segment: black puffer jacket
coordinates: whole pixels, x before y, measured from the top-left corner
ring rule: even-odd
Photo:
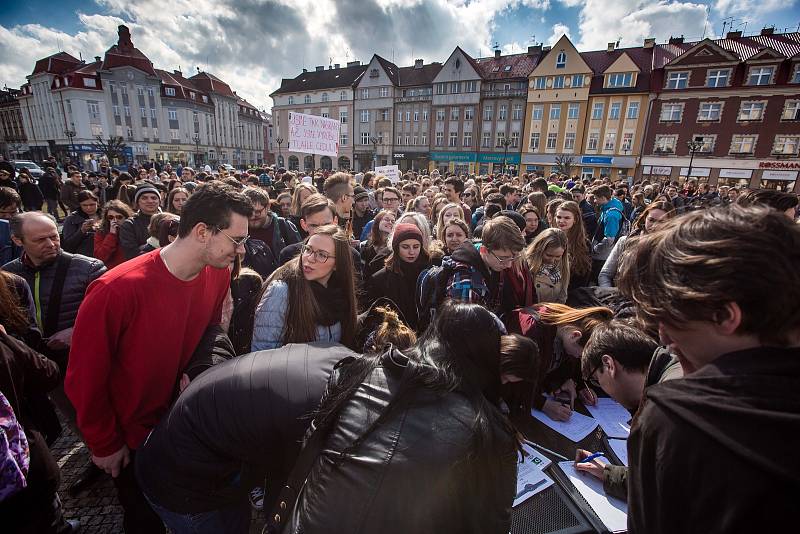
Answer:
[[[451,533],[468,534],[507,534],[510,528],[510,508],[514,498],[516,478],[516,454],[513,436],[494,428],[494,446],[479,442],[475,424],[476,411],[468,396],[458,391],[443,393],[420,387],[408,393],[360,443],[354,450],[342,455],[363,434],[385,409],[400,386],[402,371],[390,362],[406,358],[392,349],[383,356],[382,363],[373,370],[344,404],[307,478],[296,507],[283,530],[284,534],[300,532],[307,534],[338,532],[344,533],[417,534]]]
[[[77,254],[61,251],[59,256],[70,260],[62,292],[57,324],[54,330],[42,332],[44,336],[48,337],[57,332],[74,326],[78,310],[89,284],[106,272],[106,268],[102,261]],[[36,279],[39,278],[39,303],[41,307],[41,318],[45,323],[51,301],[50,295],[56,272],[59,259],[49,264],[36,268],[29,265],[22,257],[3,265],[2,269],[20,276],[25,279],[32,290],[36,288]]]
[[[134,216],[125,220],[120,227],[119,232],[119,240],[123,250],[126,260],[131,259],[143,253],[143,248],[146,244],[149,237],[148,227],[150,222],[151,216],[137,212]]]
[[[87,221],[88,217],[83,211],[79,209],[70,214],[64,221],[62,231],[62,247],[68,252],[81,254],[90,257],[94,257],[94,230],[84,233],[80,230],[83,223]]]

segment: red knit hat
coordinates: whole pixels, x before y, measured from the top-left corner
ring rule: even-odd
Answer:
[[[422,246],[423,242],[423,235],[416,225],[409,223],[402,223],[395,226],[393,231],[392,238],[391,237],[393,252],[398,253],[399,244],[406,240],[413,239],[418,241]]]

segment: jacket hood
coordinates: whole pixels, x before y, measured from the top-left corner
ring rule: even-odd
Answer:
[[[601,211],[606,211],[612,208],[615,208],[621,211],[624,211],[624,207],[622,203],[616,198],[612,197],[609,202],[602,206]]]
[[[477,270],[488,280],[491,274],[482,259],[479,250],[479,244],[468,241],[464,243],[449,256],[445,256],[442,260],[442,267],[449,268],[455,270],[473,268]]]
[[[800,398],[797,394],[800,381],[800,348],[790,349],[761,347],[727,354],[696,372],[681,379],[664,382],[647,390],[648,400],[657,404],[665,411],[704,434],[743,460],[757,465],[775,477],[788,478],[795,484],[800,484],[800,470],[786,462],[796,454],[796,441],[786,437],[796,434],[800,428]]]

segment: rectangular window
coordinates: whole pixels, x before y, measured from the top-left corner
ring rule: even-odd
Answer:
[[[575,144],[576,136],[577,135],[573,132],[565,134],[564,147],[564,151],[570,151],[574,150]]]
[[[101,125],[97,124],[93,124],[91,125],[92,135],[94,137],[103,136],[103,130]]]
[[[435,135],[435,146],[439,147],[443,146],[444,140],[444,132],[436,132]]]
[[[604,103],[600,102],[594,102],[592,110],[592,120],[602,120],[603,116],[604,108]]]
[[[423,121],[427,121],[428,119],[428,109],[426,108],[424,108],[422,112],[422,119]]]
[[[617,120],[620,118],[621,104],[620,102],[613,102],[609,109],[609,119],[613,120]]]
[[[381,110],[381,121],[388,121],[390,112],[388,109],[385,109]]]
[[[588,137],[587,146],[587,150],[595,151],[598,149],[599,139],[599,132],[591,132]]]
[[[322,112],[321,115],[321,117],[325,118],[329,118],[329,113],[327,112]]]
[[[560,115],[561,107],[560,105],[551,105],[549,115],[550,120],[555,120],[560,119]]]
[[[800,137],[794,136],[776,136],[774,141],[773,152],[774,154],[787,155],[798,155],[798,145],[800,142]]]
[[[339,121],[344,124],[348,122],[348,114],[347,110],[340,110],[339,113]]]
[[[724,69],[722,70],[709,70],[708,74],[707,87],[724,87],[728,86],[730,70],[728,69]]]
[[[419,111],[417,110],[416,109],[413,113],[413,120],[414,122],[418,122],[419,120]]]
[[[365,145],[371,144],[370,143],[370,136],[369,132],[361,132],[361,140],[360,144]]]
[[[459,119],[459,108],[457,107],[452,107],[450,110],[450,120],[453,121],[458,121]]]
[[[411,114],[410,110],[405,112],[405,120],[406,122],[410,122],[411,120]]]
[[[566,54],[562,51],[557,55],[556,60],[556,68],[565,68],[566,64]]]
[[[398,145],[402,145],[402,143],[403,139],[402,134],[398,134],[397,139],[397,143]]]
[[[515,120],[521,120],[523,116],[523,106],[520,104],[514,104],[512,110],[512,119]]]
[[[748,85],[768,85],[771,83],[774,67],[752,67],[749,72],[748,81]]]
[[[340,133],[340,146],[347,146],[348,144],[348,137],[347,133]]]
[[[367,88],[362,88],[361,91],[361,99],[368,99],[369,97],[369,89]]]
[[[758,121],[762,120],[766,103],[764,102],[742,102],[739,113],[738,120],[741,121]]]
[[[499,148],[503,146],[503,142],[505,141],[505,132],[499,130],[496,134],[496,142],[495,146]]]
[[[580,108],[580,104],[576,103],[571,103],[569,104],[568,105],[568,118],[571,119],[578,119],[579,117]]]
[[[541,120],[543,117],[543,105],[539,104],[537,104],[532,106],[532,114],[531,116],[532,120]]]
[[[87,106],[89,114],[91,118],[99,118],[99,105],[96,103],[87,103]]]
[[[499,106],[498,119],[499,120],[506,120],[507,118],[507,105],[503,104]]]
[[[693,138],[694,141],[700,143],[700,146],[696,152],[701,153],[712,153],[715,145],[716,135],[695,135]]]
[[[446,90],[446,83],[442,82],[436,84],[436,94],[439,95],[444,95]]]
[[[470,93],[478,92],[477,91],[477,81],[474,80],[465,82],[466,89],[465,92]]]
[[[410,145],[411,140],[411,136],[408,134],[406,134],[405,137],[405,145]]]
[[[666,84],[666,89],[683,89],[687,87],[688,83],[688,72],[671,72],[668,76]]]
[[[787,100],[785,103],[782,115],[782,120],[800,120],[800,100]]]
[[[485,121],[489,121],[493,120],[493,106],[489,105],[485,105],[483,113],[483,120]]]
[[[418,137],[419,136],[415,135],[413,137],[413,146],[417,146],[418,144]]]
[[[536,77],[535,80],[534,85],[535,83],[535,89],[540,90],[542,90],[546,88],[546,78],[544,77]]]
[[[560,89],[564,88],[564,78],[563,74],[558,76],[553,77],[553,88],[556,89]]]
[[[800,83],[800,63],[794,66],[794,68],[792,76],[789,83]]]
[[[428,144],[427,139],[427,132],[423,131],[421,134],[421,145],[426,145]]]
[[[288,105],[293,105],[294,103],[294,98],[293,96],[289,96],[288,99]]]
[[[616,87],[631,87],[633,78],[632,73],[616,73],[608,75],[608,82],[607,87],[613,88]]]
[[[147,90],[148,97],[154,97],[155,95],[154,88],[150,87],[148,87]]]
[[[530,142],[530,151],[534,151],[539,149],[540,138],[540,134],[538,133],[531,133]]]
[[[363,123],[368,123],[370,114],[369,110],[361,110],[360,115],[360,122]]]
[[[388,97],[389,95],[389,88],[387,87],[381,87],[380,90],[380,97]]]
[[[142,118],[146,118],[147,117],[146,108],[142,107],[140,107],[140,113]]]
[[[152,119],[156,119],[156,110],[154,109],[150,109],[150,118]]]
[[[450,85],[450,93],[453,94],[459,94],[460,92],[460,82],[452,82]]]
[[[627,115],[627,119],[637,119],[639,114],[639,102],[630,102],[628,106]]]
[[[515,131],[511,133],[511,147],[516,148],[520,147],[519,146],[520,132],[516,131]]]
[[[572,76],[572,80],[571,87],[574,88],[579,88],[583,86],[584,79],[584,75],[582,74],[576,74]]]
[[[175,96],[175,89],[170,87],[166,87],[165,90],[166,97],[167,96]]]
[[[474,108],[471,106],[465,108],[464,113],[464,119],[467,120],[473,120],[474,116]]]
[[[397,119],[398,122],[402,122],[403,116],[403,112],[399,110],[398,112]]]
[[[444,121],[445,117],[445,110],[442,108],[438,108],[436,111],[436,120],[439,121]]]
[[[662,122],[680,122],[682,117],[683,105],[681,104],[664,104],[661,109],[660,120]]]
[[[471,147],[472,145],[472,133],[470,132],[464,132],[463,141],[463,146],[466,147]]]
[[[457,146],[458,136],[458,132],[456,131],[451,131],[450,133],[449,131],[448,146],[451,147],[455,147]]]
[[[491,146],[491,132],[486,132],[485,130],[482,135],[482,145],[480,145],[484,148],[487,148]]]
[[[606,134],[604,146],[604,150],[609,151],[613,151],[615,147],[616,143],[616,132],[607,132]]]
[[[96,82],[95,78],[90,78],[86,77],[88,78],[83,78],[84,84],[85,87],[90,88],[96,88]]]
[[[160,136],[158,128],[153,128],[153,138],[154,140],[158,140]]]
[[[734,135],[732,138],[730,152],[732,154],[751,154],[754,152],[757,136],[751,135]]]
[[[654,152],[658,153],[674,153],[677,142],[677,136],[673,135],[656,135],[655,140]]]
[[[719,121],[721,116],[722,104],[717,102],[715,103],[701,103],[699,111],[697,121]]]
[[[171,129],[170,132],[170,139],[173,140],[179,140],[179,130],[175,129]]]
[[[546,149],[551,150],[552,150],[556,149],[557,143],[557,133],[548,133],[546,145]]]
[[[623,135],[621,147],[621,151],[624,153],[630,152],[632,149],[633,137],[633,133],[623,133]]]

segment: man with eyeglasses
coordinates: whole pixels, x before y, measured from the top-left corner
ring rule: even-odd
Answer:
[[[594,328],[581,356],[581,367],[585,381],[601,389],[634,415],[643,401],[645,390],[650,386],[684,376],[679,360],[664,347],[660,347],[656,341],[643,331],[627,322],[615,319],[607,323],[601,323]],[[576,469],[584,471],[601,480],[607,494],[627,501],[627,467],[612,465],[598,458],[590,462],[577,463]],[[576,462],[590,455],[590,451],[577,449]]]
[[[396,216],[399,216],[403,210],[401,205],[402,199],[400,191],[394,187],[385,187],[383,190],[381,199],[382,209],[394,212]],[[361,241],[367,240],[374,223],[374,218],[372,219],[364,227],[360,234],[359,239]]]
[[[247,197],[230,186],[211,182],[198,188],[183,207],[177,240],[167,246],[140,256],[117,267],[91,284],[80,308],[74,329],[65,389],[78,414],[78,425],[91,452],[94,463],[113,477],[124,512],[124,530],[129,533],[164,533],[164,525],[142,495],[134,475],[135,453],[173,401],[180,378],[205,331],[221,322],[222,309],[230,283],[230,266],[237,254],[243,253],[248,234],[248,220],[252,213],[252,205]]]

